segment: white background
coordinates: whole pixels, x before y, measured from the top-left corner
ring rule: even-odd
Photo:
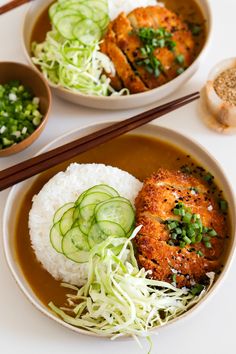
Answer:
[[[116,342],[76,334],[62,327],[50,320],[34,309],[17,287],[6,265],[2,248],[1,227],[0,230],[0,354],[37,354],[56,353],[117,354],[146,353],[142,350],[131,340],[120,340]],[[161,329],[159,335],[153,339],[154,343],[153,354],[200,354],[223,354],[235,353],[236,333],[235,319],[236,315],[236,283],[235,279],[236,265],[235,260],[222,285],[208,303],[200,308],[193,316],[181,321],[176,325]],[[236,136],[226,136],[220,135],[206,128],[199,118],[196,101],[188,106],[166,116],[156,122],[161,125],[172,128],[193,138],[206,147],[222,165],[235,190],[236,180]],[[4,168],[31,156],[51,140],[64,133],[92,122],[108,120],[115,120],[131,116],[138,111],[111,112],[88,109],[71,104],[53,96],[52,112],[46,129],[37,141],[25,151],[12,157],[0,159],[0,169]],[[174,95],[170,99],[198,90],[202,87],[209,71],[215,63],[224,58],[235,56],[236,46],[235,42],[236,26],[236,0],[211,0],[214,20],[213,37],[207,56],[196,75]],[[25,5],[0,17],[0,61],[7,60],[25,62],[20,38],[21,26],[25,12],[29,5]],[[2,215],[7,191],[0,193],[0,224],[2,221]],[[0,0],[0,4],[6,2]]]

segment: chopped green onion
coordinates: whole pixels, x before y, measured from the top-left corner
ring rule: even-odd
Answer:
[[[213,181],[212,180],[214,179],[214,176],[212,174],[208,173],[202,178],[209,183]]]
[[[185,70],[185,69],[181,67],[179,68],[178,68],[176,72],[178,75],[182,74]]]
[[[39,98],[32,96],[34,95],[17,80],[13,80],[8,83],[0,85],[0,149],[3,149],[20,142],[30,135],[42,121],[42,115],[39,110]]]
[[[219,203],[220,210],[224,212],[227,211],[228,207],[228,205],[226,201],[224,200],[220,200]]]
[[[211,242],[208,241],[204,243],[206,247],[207,248],[211,248],[212,247]]]
[[[205,256],[204,255],[202,251],[201,250],[197,250],[196,253],[198,255],[201,257]]]
[[[164,221],[168,229],[170,234],[170,238],[168,242],[169,244],[179,246],[182,248],[188,245],[196,243],[203,242],[206,248],[211,248],[212,246],[210,241],[212,237],[217,236],[217,232],[213,229],[202,225],[202,222],[199,214],[191,213],[191,210],[185,206],[182,202],[177,203],[173,209],[173,214],[180,217],[178,220],[168,219]]]
[[[165,47],[169,49],[169,50],[173,50],[176,44],[171,38],[173,33],[167,31],[165,28],[161,28],[155,29],[147,27],[148,28],[144,27],[137,30],[133,31],[139,38],[142,42],[144,46],[140,48],[141,55],[142,53],[143,58],[136,61],[137,66],[144,66],[145,70],[156,77],[160,76],[162,70],[162,66],[160,61],[155,56],[154,52],[156,48],[161,48]]]
[[[185,63],[184,62],[184,56],[182,54],[178,54],[180,55],[177,55],[175,59],[176,63],[181,64]]]
[[[197,295],[201,293],[204,288],[204,285],[200,284],[196,284],[191,288],[191,292],[193,295]]]

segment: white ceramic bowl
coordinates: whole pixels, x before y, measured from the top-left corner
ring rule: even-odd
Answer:
[[[226,176],[221,168],[213,157],[202,147],[191,139],[189,139],[182,135],[172,130],[154,125],[155,124],[149,124],[132,132],[155,137],[172,144],[189,154],[198,161],[200,165],[204,167],[214,175],[218,186],[222,189],[230,207],[229,212],[232,223],[231,236],[229,241],[225,264],[223,271],[205,297],[195,306],[184,314],[168,323],[173,323],[196,311],[219,288],[223,278],[228,270],[231,263],[234,250],[236,245],[235,228],[235,218],[236,212],[234,195]],[[35,307],[47,316],[66,327],[79,333],[83,333],[89,335],[96,335],[79,328],[74,327],[64,322],[54,314],[37,298],[24,276],[19,264],[17,264],[14,247],[14,233],[16,222],[16,206],[20,204],[26,192],[31,186],[35,178],[34,177],[13,187],[10,192],[5,207],[3,219],[3,233],[4,251],[9,268],[21,290]],[[51,149],[104,127],[111,123],[101,123],[88,126],[80,130],[71,132],[52,142],[40,151],[41,153]]]
[[[58,96],[74,103],[93,108],[117,110],[122,109],[129,109],[147,105],[155,102],[171,94],[184,84],[186,81],[192,77],[199,67],[208,46],[212,30],[212,13],[209,0],[194,0],[197,2],[201,9],[207,22],[207,39],[201,52],[195,60],[184,73],[167,83],[159,87],[146,92],[135,94],[128,96],[101,97],[91,96],[73,92],[67,89],[53,85],[50,85]],[[24,19],[22,36],[24,51],[29,63],[34,66],[31,59],[30,50],[30,44],[31,34],[37,19],[43,11],[53,0],[38,0],[32,2],[31,6]]]

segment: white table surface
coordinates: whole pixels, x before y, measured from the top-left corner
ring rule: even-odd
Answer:
[[[2,249],[2,213],[8,191],[0,192],[0,354],[12,354],[81,353],[92,354],[109,353],[116,354],[145,353],[147,350],[141,350],[133,340],[120,340],[114,343],[106,339],[98,339],[76,334],[60,326],[37,311],[23,295],[14,281],[7,266]],[[235,303],[236,283],[235,279],[236,265],[236,259],[222,285],[206,305],[201,307],[193,316],[179,322],[177,326],[162,328],[158,336],[153,338],[154,346],[153,353],[162,354],[174,353],[179,354],[223,354],[236,353],[236,334],[235,329],[236,307]],[[157,124],[172,128],[193,138],[207,148],[222,165],[236,192],[236,165],[235,161],[236,145],[236,136],[228,136],[220,135],[208,129],[200,120],[197,110],[197,103],[193,103],[158,120]],[[39,139],[27,150],[11,157],[0,159],[0,169],[5,168],[28,157],[30,157],[51,140],[70,130],[96,121],[115,120],[131,116],[137,111],[114,112],[93,110],[73,105],[53,96],[52,110],[47,127]],[[221,59],[235,56],[236,0],[211,0],[214,18],[213,38],[207,55],[199,70],[190,81],[181,88],[176,95],[172,95],[169,99],[195,91],[202,86],[211,67]],[[21,25],[25,12],[29,5],[25,5],[0,17],[0,61],[8,60],[25,62],[20,37]],[[0,4],[6,1],[0,0]]]

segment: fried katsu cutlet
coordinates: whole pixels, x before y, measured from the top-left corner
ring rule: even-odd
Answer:
[[[174,13],[164,7],[156,6],[149,6],[135,9],[129,14],[121,13],[115,20],[111,22],[106,33],[101,47],[101,51],[110,57],[114,64],[116,71],[116,76],[111,80],[111,84],[116,88],[125,87],[129,89],[131,94],[146,91],[162,85],[176,77],[179,73],[179,69],[187,68],[192,62],[194,58],[194,49],[195,45],[192,34],[187,25]],[[141,50],[145,45],[138,34],[139,29],[152,29],[154,30],[163,29],[167,31],[175,48],[170,47],[165,42],[154,50],[152,58],[147,59],[159,63],[158,75],[151,71],[150,65],[142,65],[145,56]],[[181,63],[178,61],[181,57]]]
[[[143,226],[134,241],[137,249],[137,258],[140,266],[152,271],[151,277],[155,279],[166,281],[172,283],[174,278],[178,287],[186,286],[190,286],[196,283],[200,283],[205,280],[207,272],[219,270],[220,264],[220,257],[222,253],[224,240],[227,234],[227,225],[225,217],[219,208],[218,203],[210,192],[208,184],[197,178],[178,171],[172,171],[160,169],[144,182],[143,188],[139,193],[136,199],[136,223]],[[196,218],[201,221],[204,230],[208,230],[209,234],[204,236],[200,241],[192,243],[184,243],[180,244],[171,238],[171,231],[168,225],[169,220],[174,221],[173,225],[181,230],[184,224],[181,221],[181,216],[173,213],[174,209],[180,206],[187,211],[189,215],[195,214]],[[175,219],[178,222],[175,226]],[[215,237],[210,237],[211,233]]]

